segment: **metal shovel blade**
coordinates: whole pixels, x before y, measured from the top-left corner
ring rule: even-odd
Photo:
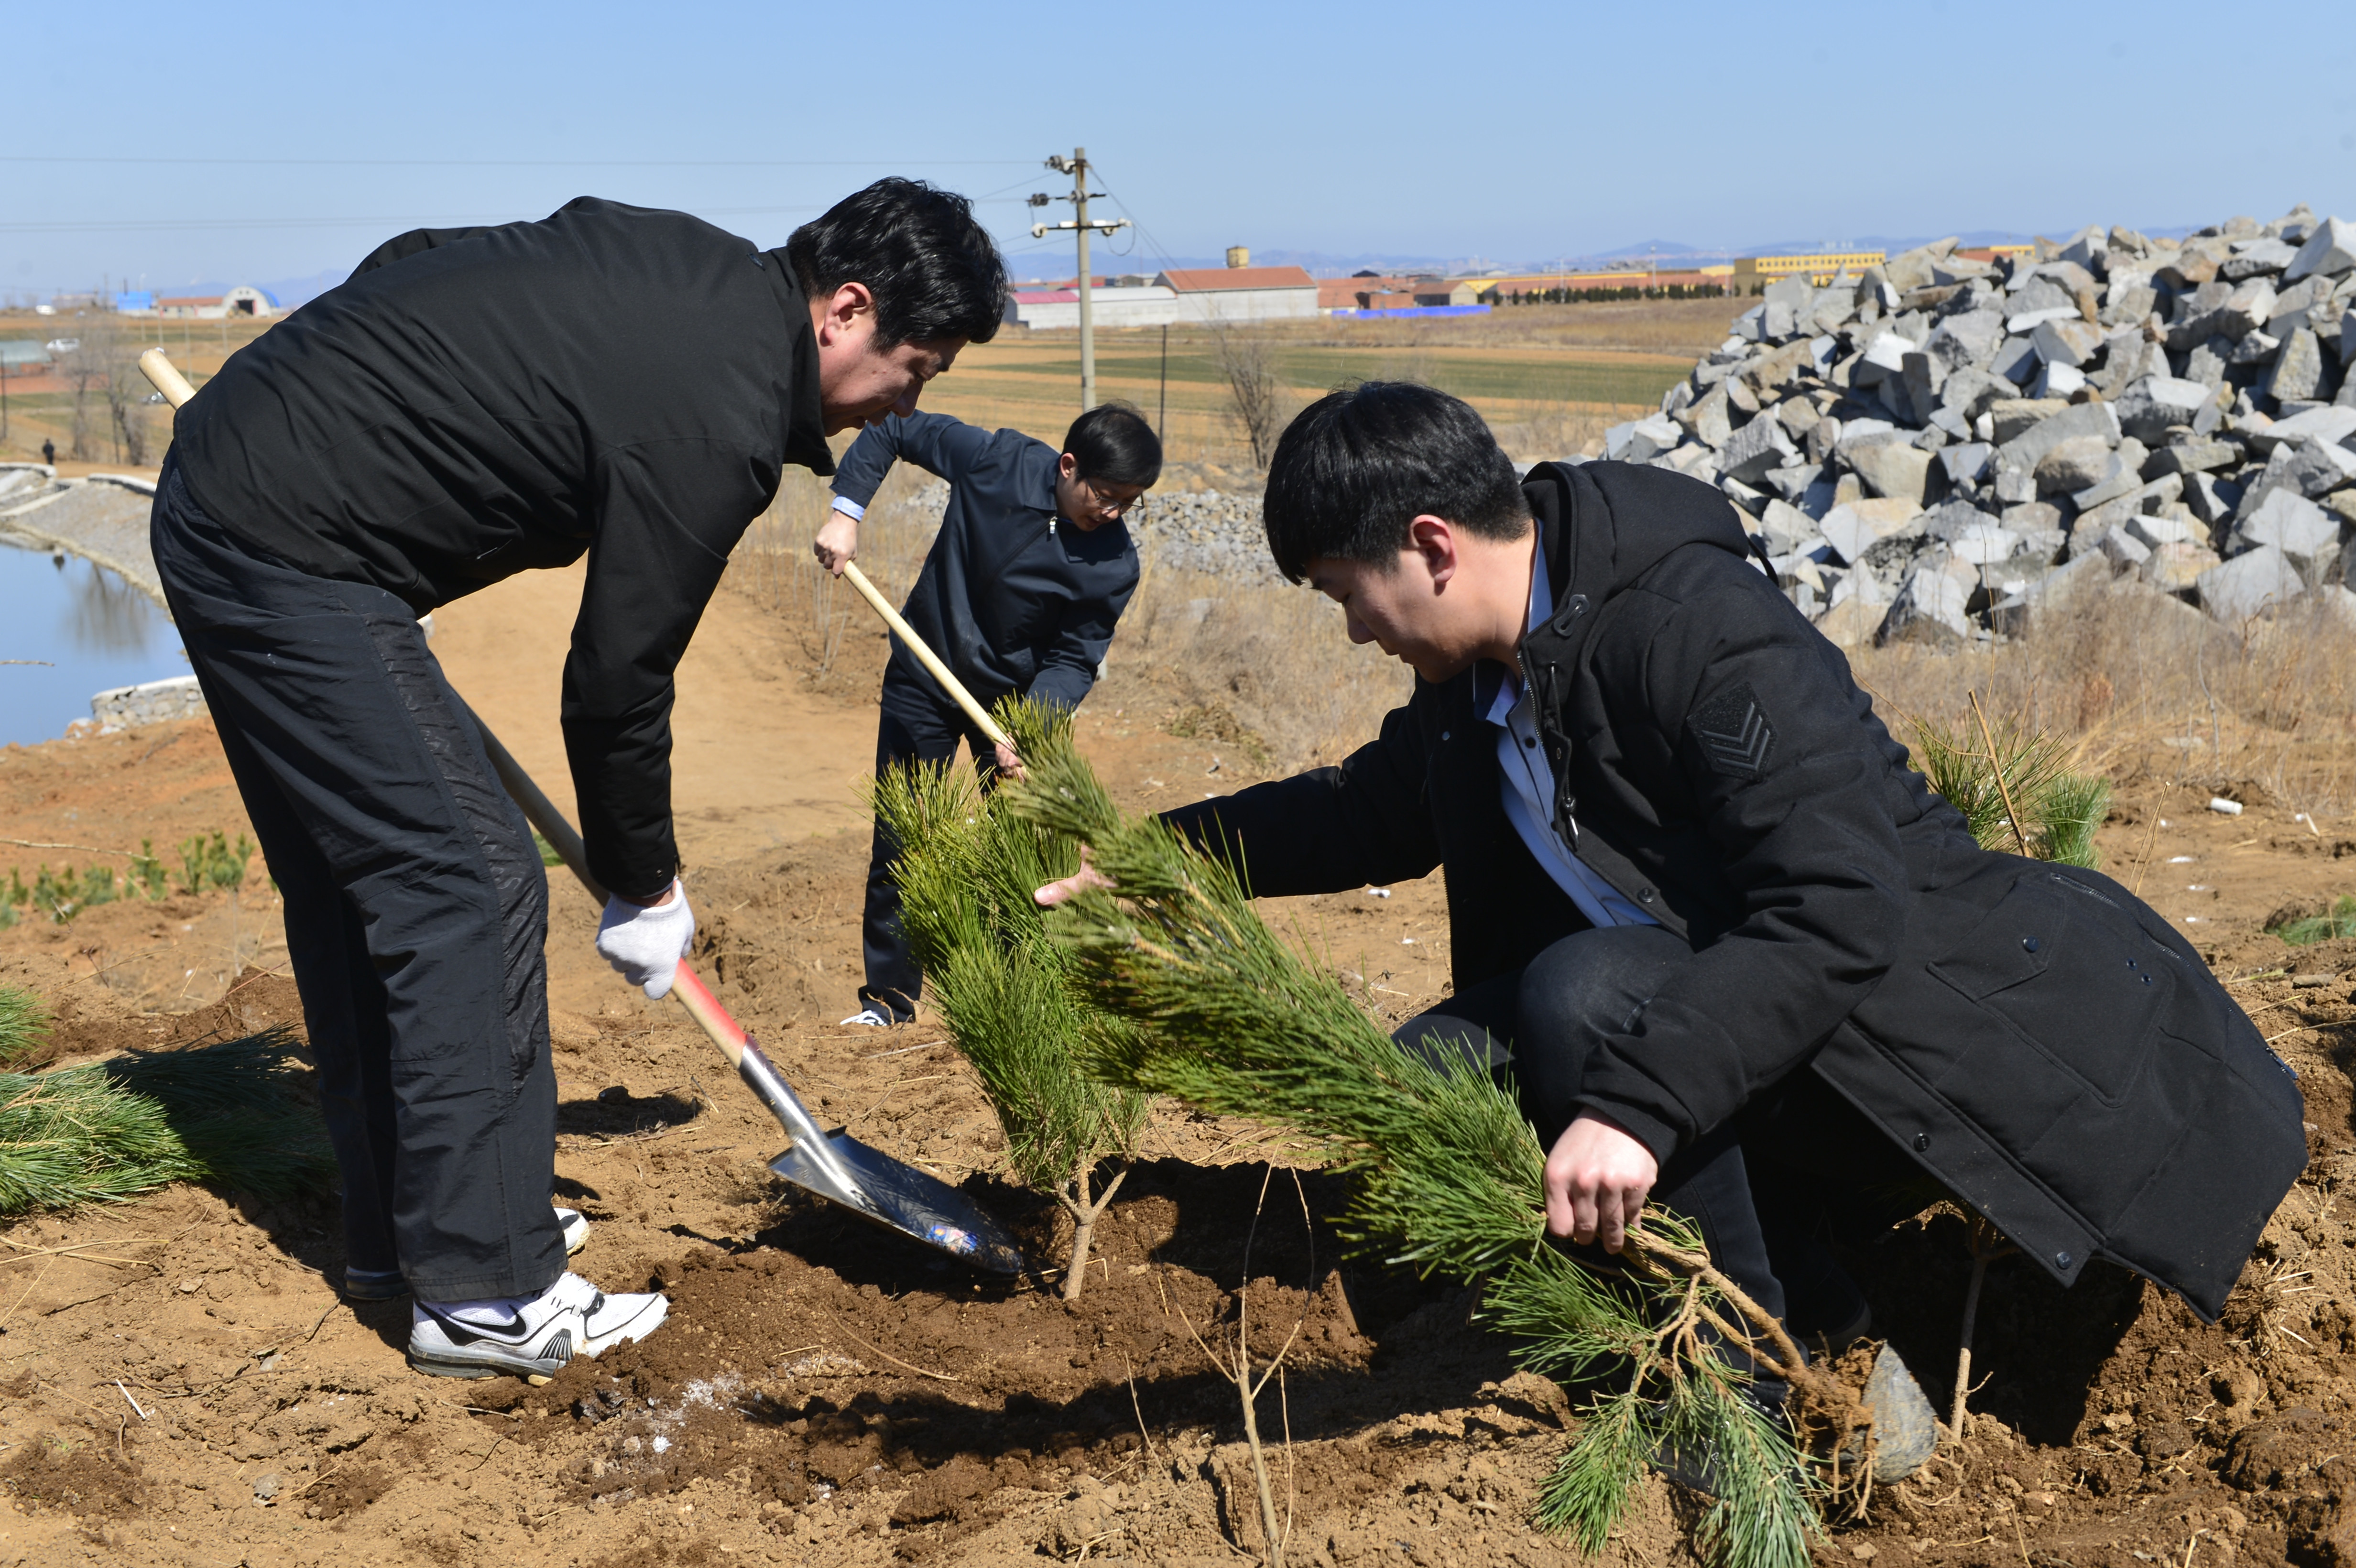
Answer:
[[[938,1179],[871,1147],[839,1129],[830,1134],[821,1129],[756,1044],[746,1036],[739,1074],[793,1137],[795,1146],[770,1162],[769,1168],[782,1178],[862,1217],[985,1270],[1004,1275],[1020,1275],[1027,1266],[1010,1235],[978,1205]]]
[[[1015,1243],[988,1214],[958,1190],[934,1177],[880,1152],[839,1129],[824,1136],[828,1162],[849,1176],[856,1199],[847,1201],[837,1194],[835,1174],[810,1157],[808,1146],[798,1144],[769,1163],[771,1171],[806,1189],[839,1202],[875,1222],[945,1252],[974,1266],[1001,1275],[1021,1275],[1026,1265]]]

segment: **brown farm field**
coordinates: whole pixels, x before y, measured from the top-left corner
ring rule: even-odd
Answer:
[[[1577,1424],[1576,1394],[1522,1371],[1458,1292],[1350,1253],[1325,1223],[1343,1194],[1264,1127],[1156,1106],[1137,1167],[1098,1231],[1093,1278],[1071,1305],[1047,1281],[991,1283],[798,1199],[764,1168],[784,1138],[675,1009],[644,1002],[594,956],[594,909],[557,874],[548,950],[560,1108],[556,1193],[594,1225],[576,1268],[608,1289],[667,1289],[669,1324],[542,1387],[420,1379],[401,1360],[408,1307],[345,1304],[335,1193],[273,1203],[187,1185],[114,1206],[0,1221],[0,1564],[628,1567],[737,1563],[1225,1564],[1265,1558],[1236,1402],[1194,1341],[1249,1301],[1261,1352],[1301,1326],[1284,1379],[1261,1399],[1292,1564],[1578,1563],[1577,1551],[1529,1523],[1537,1489]],[[2356,645],[2328,622],[2221,626],[2126,594],[1995,648],[1860,650],[1855,668],[1903,737],[1911,716],[1953,724],[1976,692],[1996,714],[2057,732],[2113,784],[2103,863],[2184,930],[2302,1079],[2312,1157],[2215,1326],[2140,1281],[2099,1264],[2066,1293],[2012,1259],[1992,1265],[1979,1311],[1969,1430],[1818,1546],[1817,1562],[2112,1567],[2356,1563],[2356,1215],[2336,1207],[2356,1170],[2356,937],[2290,948],[2266,928],[2356,891]],[[1002,1134],[935,1018],[883,1036],[834,1024],[854,1006],[879,635],[846,595],[790,567],[823,500],[803,485],[750,538],[681,669],[676,804],[703,975],[827,1119],[976,1193],[1042,1255],[1056,1250],[1054,1208],[1006,1184]],[[1407,683],[1312,594],[1150,571],[1079,723],[1081,744],[1125,806],[1150,810],[1337,757],[1365,737]],[[94,905],[65,924],[27,915],[0,930],[0,976],[54,1008],[50,1066],[303,1023],[262,861],[241,889]],[[1721,329],[1730,301],[1700,306],[1568,306],[1347,335],[1324,323],[1287,329],[1275,347],[1296,397],[1349,375],[1413,374],[1465,393],[1494,421],[1560,438],[1644,403]],[[0,751],[0,877],[248,827],[211,727],[201,720]],[[555,706],[578,573],[526,576],[444,609],[434,646],[458,688],[568,809]],[[1267,912],[1387,1020],[1444,996],[1450,952],[1440,878],[1267,904]],[[1960,1223],[1933,1214],[1848,1253],[1877,1323],[1944,1408],[1970,1263]],[[932,406],[1053,436],[1073,405],[1074,345],[1012,335],[965,356]],[[1172,406],[1200,431],[1184,483],[1244,487],[1204,347],[1173,333]],[[1655,1477],[1602,1557],[1620,1565],[1689,1563],[1695,1499]],[[889,592],[905,592],[924,544],[894,508],[916,485],[903,474],[876,508],[866,559]],[[1153,407],[1160,333],[1106,336],[1106,390]]]
[[[793,1197],[763,1168],[782,1140],[690,1026],[616,982],[589,950],[594,910],[558,885],[549,945],[561,1106],[557,1194],[594,1221],[580,1271],[613,1289],[660,1285],[677,1304],[662,1332],[535,1388],[415,1378],[400,1360],[407,1307],[344,1305],[334,1194],[271,1205],[188,1186],[112,1208],[16,1219],[0,1240],[0,1563],[648,1565],[784,1559],[818,1564],[1095,1561],[1211,1565],[1261,1555],[1235,1403],[1192,1340],[1248,1292],[1257,1323],[1302,1328],[1282,1387],[1263,1399],[1297,1563],[1573,1563],[1577,1552],[1528,1523],[1536,1491],[1577,1419],[1569,1401],[1468,1317],[1471,1298],[1361,1257],[1271,1202],[1248,1264],[1240,1250],[1268,1166],[1295,1163],[1265,1128],[1157,1108],[1139,1168],[1098,1231],[1098,1274],[1078,1301],[980,1280]],[[2356,940],[2291,950],[2262,927],[2356,887],[2346,725],[2326,674],[2294,714],[2268,645],[2204,670],[2224,706],[2192,749],[2176,687],[2161,682],[2147,713],[2086,677],[2167,675],[2128,619],[2039,672],[1994,656],[1867,657],[1860,670],[1896,707],[1928,709],[1969,688],[2061,709],[2118,789],[2100,841],[2109,869],[2184,926],[2303,1078],[2315,1163],[2274,1221],[2222,1324],[2208,1327],[2140,1281],[2100,1268],[2066,1294],[2012,1261],[1993,1267],[1979,1317],[1972,1430],[1825,1544],[1820,1560],[1970,1564],[2329,1563],[2356,1520],[2344,1439],[2356,1406],[2356,1218],[2336,1205],[2356,1166],[2349,1070],[2356,1067]],[[932,1019],[885,1036],[834,1027],[852,1007],[865,835],[857,806],[883,644],[861,621],[830,631],[820,672],[810,615],[751,578],[716,601],[682,674],[678,803],[704,974],[827,1118],[980,1194],[1044,1253],[1056,1218],[1001,1179],[1001,1136],[976,1085]],[[0,977],[52,1001],[59,1061],[301,1022],[267,886],[256,874],[240,892],[120,902],[0,931]],[[1215,708],[1215,639],[1139,624],[1082,715],[1082,742],[1123,802],[1142,808],[1232,789],[1272,770],[1271,749],[1332,754],[1365,731],[1381,701],[1331,707],[1327,732],[1285,749],[1252,743],[1280,698]],[[0,752],[0,864],[83,858],[30,844],[129,845],[246,827],[209,726],[200,721]],[[521,579],[445,609],[435,645],[453,679],[563,801],[554,689],[575,583],[563,573]],[[1270,907],[1382,1017],[1400,1019],[1443,993],[1449,945],[1438,878]],[[1933,1218],[1851,1255],[1885,1334],[1944,1399],[1968,1263],[1959,1226]],[[1396,678],[1307,610],[1251,598],[1205,625],[1275,624],[1333,686],[1396,693]],[[1606,1557],[1627,1565],[1686,1561],[1693,1500],[1654,1479]],[[1332,1214],[1340,1191],[1312,1168],[1301,1189],[1313,1214]],[[2245,803],[2239,817],[2205,809],[2219,791]]]

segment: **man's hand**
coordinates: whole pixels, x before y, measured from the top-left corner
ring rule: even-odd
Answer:
[[[1590,1110],[1582,1112],[1557,1141],[1547,1160],[1543,1176],[1548,1233],[1583,1244],[1600,1240],[1607,1253],[1620,1252],[1627,1231],[1635,1226],[1658,1172],[1657,1160],[1644,1145],[1613,1123]]]
[[[1084,845],[1081,850],[1081,865],[1079,870],[1069,876],[1042,886],[1034,891],[1034,901],[1044,907],[1055,907],[1091,889],[1112,888],[1117,884],[1095,869],[1090,860],[1088,848]]]
[[[840,577],[845,566],[856,558],[860,521],[839,510],[831,510],[815,537],[813,553],[821,565],[832,575]]]
[[[1018,782],[1027,781],[1027,773],[1017,752],[1010,743],[999,742],[994,745],[996,766],[1001,773]]]
[[[642,900],[617,894],[610,895],[596,936],[596,949],[613,968],[641,987],[650,1000],[659,1000],[669,993],[678,965],[691,945],[696,922],[680,884],[676,880],[655,899]]]

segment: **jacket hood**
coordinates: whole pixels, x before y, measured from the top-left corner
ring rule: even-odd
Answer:
[[[1524,478],[1524,493],[1539,525],[1558,604],[1580,592],[1597,605],[1637,580],[1673,551],[1689,545],[1705,545],[1747,558],[1752,554],[1749,537],[1730,503],[1713,487],[1685,475],[1654,466],[1600,461],[1584,464],[1547,463],[1534,466]]]

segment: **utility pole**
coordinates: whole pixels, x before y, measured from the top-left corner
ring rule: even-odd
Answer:
[[[1044,162],[1047,168],[1074,176],[1072,195],[1060,197],[1035,192],[1027,200],[1032,208],[1043,208],[1056,198],[1075,203],[1076,218],[1057,223],[1033,222],[1030,232],[1035,240],[1052,231],[1071,230],[1076,233],[1078,271],[1077,293],[1081,372],[1081,408],[1084,412],[1097,404],[1091,296],[1089,239],[1092,231],[1108,235],[1130,223],[1128,219],[1090,221],[1087,202],[1105,194],[1087,190],[1089,166],[1083,147],[1076,147],[1070,157],[1052,154]]]

